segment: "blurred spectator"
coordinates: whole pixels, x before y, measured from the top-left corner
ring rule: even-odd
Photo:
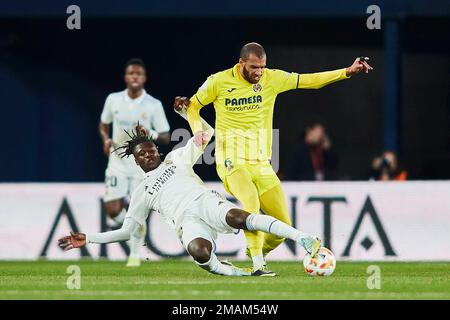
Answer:
[[[337,166],[337,153],[333,150],[331,142],[322,123],[318,122],[312,122],[311,124],[307,125],[304,131],[304,134],[300,142],[295,148],[292,158],[289,159],[287,166],[285,179],[288,180],[315,181],[326,180],[333,180],[333,172]]]
[[[371,179],[383,181],[393,180],[402,181],[406,180],[408,175],[406,171],[399,168],[397,156],[396,152],[390,151],[384,151],[382,155],[373,159],[371,167]]]

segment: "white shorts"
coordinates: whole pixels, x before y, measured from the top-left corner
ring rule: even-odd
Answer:
[[[210,241],[213,245],[213,251],[215,251],[215,242],[218,233],[239,233],[239,229],[235,229],[228,225],[225,219],[228,211],[235,208],[240,209],[237,206],[225,199],[215,191],[211,190],[210,192],[205,192],[191,203],[185,211],[178,231],[178,235],[182,243],[186,250],[190,242],[197,238],[202,238]]]
[[[134,190],[143,180],[143,176],[131,175],[133,176],[126,175],[122,172],[113,168],[108,167],[105,172],[105,187],[104,202],[125,198],[129,195],[131,195]]]

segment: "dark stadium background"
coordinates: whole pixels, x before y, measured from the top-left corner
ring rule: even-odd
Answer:
[[[240,47],[246,42],[256,41],[264,45],[268,54],[268,67],[300,72],[314,72],[349,66],[358,55],[369,55],[375,69],[372,74],[332,85],[320,90],[301,90],[281,94],[277,100],[273,127],[281,129],[281,167],[285,165],[304,125],[312,119],[323,119],[340,158],[338,176],[349,179],[365,179],[371,159],[386,147],[399,150],[401,161],[414,179],[450,179],[450,116],[449,93],[450,11],[448,1],[323,1],[319,2],[286,0],[283,7],[276,1],[241,2],[185,1],[51,1],[31,3],[17,1],[0,3],[0,95],[2,122],[2,142],[0,182],[50,182],[55,181],[84,182],[103,181],[106,162],[96,128],[105,98],[110,92],[124,90],[123,65],[130,57],[142,57],[147,64],[148,76],[147,91],[162,101],[172,129],[188,125],[172,111],[172,100],[177,95],[192,95],[209,74],[234,66],[237,61]],[[381,6],[382,30],[367,30],[366,25],[366,9],[371,3]],[[81,7],[81,30],[67,30],[66,25],[66,7],[75,3]],[[218,180],[214,167],[201,166],[198,171],[205,180]],[[203,113],[210,122],[214,119],[213,107],[208,107]]]

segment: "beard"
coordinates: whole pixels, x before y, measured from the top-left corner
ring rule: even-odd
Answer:
[[[155,170],[157,168],[158,168],[162,161],[161,160],[159,156],[158,158],[154,159],[152,163],[143,163],[143,165],[139,165],[144,172],[147,172]]]
[[[244,66],[243,71],[243,75],[246,81],[250,82],[250,83],[254,84],[258,83],[258,81],[251,78],[250,74],[246,69]]]

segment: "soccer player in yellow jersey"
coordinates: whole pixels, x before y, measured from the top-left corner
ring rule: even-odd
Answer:
[[[274,104],[278,94],[292,89],[317,89],[334,82],[346,79],[362,71],[368,73],[372,68],[365,57],[357,58],[350,67],[331,71],[307,74],[301,74],[266,68],[266,54],[264,48],[256,43],[248,43],[242,47],[239,62],[234,67],[211,75],[191,98],[181,97],[175,98],[175,106],[185,105],[190,126],[197,142],[203,142],[202,126],[199,113],[201,108],[213,102],[216,114],[215,130],[216,134],[216,170],[226,190],[240,201],[244,210],[253,213],[259,213],[260,209],[266,214],[274,217],[286,223],[291,224],[284,193],[280,181],[271,166],[272,127]],[[267,268],[265,256],[285,239],[259,232],[246,231],[247,251],[253,261],[253,274],[261,276],[273,276],[276,274]]]

